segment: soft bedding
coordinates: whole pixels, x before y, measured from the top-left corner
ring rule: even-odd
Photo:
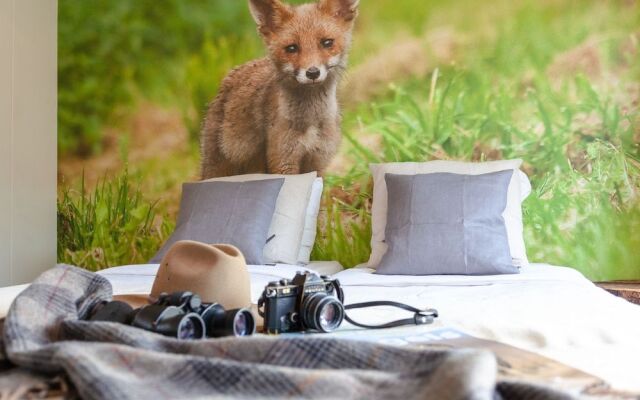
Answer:
[[[518,267],[512,263],[505,220],[502,214],[506,208],[508,189],[514,170],[506,170],[486,174],[470,175],[447,173],[438,173],[411,175],[385,174],[388,193],[388,210],[385,237],[387,248],[377,269],[377,274],[392,275],[434,275],[439,274],[492,275],[518,272]]]
[[[640,307],[613,296],[593,284],[574,269],[540,264],[532,264],[523,268],[518,275],[470,276],[443,275],[419,276],[378,275],[370,268],[356,268],[342,271],[338,263],[312,263],[305,267],[293,265],[249,266],[252,282],[252,301],[256,302],[266,283],[283,278],[291,278],[296,271],[311,269],[322,274],[334,274],[344,287],[346,304],[374,300],[394,300],[420,307],[436,307],[441,314],[433,325],[392,329],[390,333],[409,334],[444,328],[454,328],[476,337],[499,341],[541,354],[605,379],[617,388],[640,391],[640,375],[637,368],[640,352]],[[151,288],[157,265],[137,265],[112,268],[99,272],[112,283],[115,294],[147,293]],[[348,311],[355,320],[373,324],[407,316],[402,311],[382,307],[373,309]],[[27,285],[0,289],[0,303],[7,306]],[[352,334],[354,329],[345,322],[338,332],[327,335],[339,336]]]
[[[263,336],[209,340],[180,341],[118,323],[85,321],[84,317],[97,303],[111,298],[113,288],[105,277],[75,267],[60,265],[43,274],[17,298],[4,322],[4,333],[0,342],[0,360],[5,366],[8,359],[16,367],[0,371],[3,397],[17,398],[29,391],[41,399],[51,393],[48,389],[60,389],[60,381],[71,381],[72,385],[64,384],[56,396],[75,397],[70,387],[83,399],[227,398],[232,399],[417,399],[433,398],[478,399],[567,399],[573,397],[548,385],[533,384],[499,375],[496,357],[485,349],[439,350],[388,346],[362,341],[355,342],[328,337],[271,337]]]
[[[432,326],[412,328],[412,330],[425,330],[445,327],[457,329],[476,337],[498,341],[538,353],[603,378],[617,388],[640,391],[640,373],[637,366],[640,359],[640,307],[616,297],[597,287],[574,269],[540,264],[532,264],[522,268],[520,274],[489,276],[418,276],[378,275],[370,268],[357,268],[346,270],[335,275],[344,286],[346,304],[374,300],[388,300],[401,301],[416,307],[435,307],[441,315]],[[381,307],[373,309],[349,311],[356,320],[374,324],[398,318],[398,310]],[[348,329],[346,322],[341,329]]]
[[[257,181],[237,182],[206,182],[186,183],[182,184],[182,196],[175,230],[151,260],[152,263],[160,263],[173,244],[181,240],[191,240],[207,243],[223,243],[232,244],[240,250],[248,263],[261,264],[266,263],[263,252],[265,245],[269,240],[269,230],[281,189],[284,183],[284,178]]]
[[[266,180],[277,178],[284,178],[284,183],[279,193],[268,236],[273,238],[266,243],[263,250],[264,262],[269,263],[279,262],[296,264],[300,262],[308,264],[311,248],[315,239],[317,217],[320,199],[322,192],[322,178],[317,178],[316,171],[310,173],[295,175],[251,174],[222,177],[205,180],[204,182],[246,182]],[[313,228],[313,235],[309,235],[308,229]],[[308,239],[311,239],[311,246],[308,245]],[[318,179],[320,190],[317,191]]]
[[[507,170],[514,170],[509,186],[507,198],[507,205],[503,213],[506,226],[511,256],[514,265],[521,266],[528,264],[523,235],[522,215],[521,204],[531,191],[531,187],[528,177],[519,169],[522,163],[521,159],[481,162],[463,162],[443,160],[438,160],[426,162],[406,162],[375,164],[370,164],[370,168],[373,178],[373,200],[371,208],[371,216],[372,232],[371,243],[372,251],[366,266],[376,268],[380,262],[387,249],[385,238],[387,219],[387,214],[389,210],[388,195],[385,178],[385,174],[394,174],[411,175],[437,173],[449,173],[469,175],[475,175]]]

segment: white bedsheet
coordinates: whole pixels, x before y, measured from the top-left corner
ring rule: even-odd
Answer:
[[[335,275],[344,287],[346,304],[374,300],[393,300],[407,303],[420,308],[435,307],[441,315],[431,328],[452,327],[481,338],[499,341],[541,354],[606,379],[617,388],[640,391],[640,307],[616,297],[597,287],[573,269],[540,264],[532,264],[515,275],[485,276],[394,276],[375,275],[371,269],[362,268],[346,270]],[[368,323],[380,323],[409,315],[392,308],[380,308],[350,311],[350,316],[357,320]]]
[[[249,266],[252,282],[252,301],[256,302],[267,282],[285,278],[292,278],[297,271],[311,269],[322,274],[334,274],[344,287],[346,304],[374,300],[392,300],[407,303],[420,308],[433,307],[439,310],[440,316],[433,325],[407,328],[394,328],[400,332],[408,329],[422,331],[446,327],[455,328],[477,337],[499,341],[541,354],[606,379],[617,388],[640,391],[640,307],[616,297],[597,287],[573,269],[535,263],[523,268],[521,274],[493,276],[392,276],[375,275],[368,268],[356,268],[342,271],[338,263],[313,263],[306,267],[288,265],[262,266]],[[149,293],[158,264],[116,267],[100,271],[113,284],[114,294]],[[405,312],[393,308],[379,307],[371,309],[349,311],[350,317],[370,325],[408,316]],[[27,285],[0,288],[0,316],[4,315],[10,303]],[[354,329],[345,322],[340,330],[345,334]]]

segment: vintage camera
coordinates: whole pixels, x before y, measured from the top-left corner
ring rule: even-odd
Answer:
[[[270,283],[266,286],[258,304],[260,313],[264,318],[264,328],[267,333],[281,333],[311,330],[323,332],[330,332],[338,328],[342,322],[345,316],[342,291],[338,280],[319,276],[311,272],[298,272],[292,280],[284,279]]]
[[[255,323],[252,313],[247,309],[226,310],[219,304],[203,304],[199,296],[190,292],[176,292],[169,294],[165,293],[161,294],[155,303],[135,309],[126,303],[119,301],[104,302],[95,307],[89,319],[93,321],[108,321],[121,323],[180,339],[201,339],[206,337],[239,336],[252,335],[255,331]]]

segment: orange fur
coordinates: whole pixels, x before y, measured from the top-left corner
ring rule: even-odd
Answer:
[[[341,140],[339,107],[336,96],[336,88],[341,74],[345,69],[358,0],[320,0],[316,3],[291,6],[276,0],[249,0],[250,10],[268,49],[268,57],[247,63],[231,71],[223,81],[217,96],[210,105],[203,126],[201,141],[202,164],[202,179],[248,173],[297,174],[316,170],[321,174],[337,151]]]

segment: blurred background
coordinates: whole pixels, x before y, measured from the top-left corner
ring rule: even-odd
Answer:
[[[365,261],[369,255],[371,184],[367,166],[369,162],[447,159],[480,161],[521,157],[534,190],[524,203],[525,239],[530,260],[574,267],[593,280],[640,279],[640,3],[632,0],[501,0],[497,1],[361,0],[349,69],[340,91],[343,115],[343,145],[326,178],[321,217],[313,258],[339,260],[346,268]],[[174,228],[182,182],[199,179],[198,134],[203,114],[225,74],[234,66],[265,54],[245,0],[93,0],[59,0],[58,96],[58,260],[96,270],[110,266],[147,262]]]

